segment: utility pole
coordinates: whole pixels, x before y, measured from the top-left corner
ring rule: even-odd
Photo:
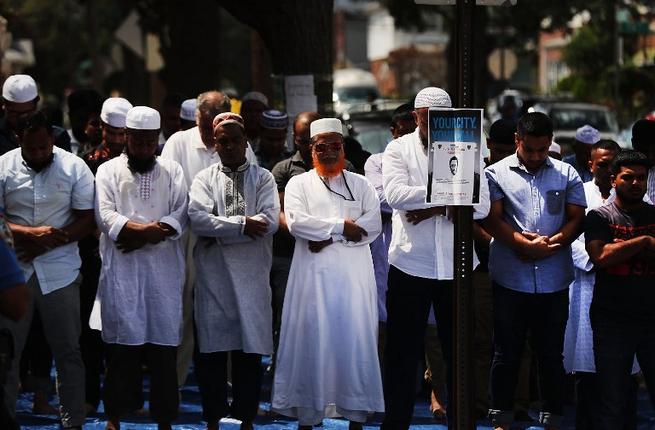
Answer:
[[[454,251],[453,262],[454,266],[453,323],[453,387],[449,387],[452,392],[453,405],[448,405],[449,410],[454,410],[452,428],[459,430],[476,430],[476,425],[474,405],[475,384],[473,366],[474,306],[474,294],[472,278],[473,235],[472,237],[473,210],[472,206],[457,206],[454,212]],[[461,108],[473,108],[473,40],[475,28],[474,21],[476,6],[511,6],[516,4],[517,0],[414,0],[416,4],[439,5],[456,5],[456,64],[457,78],[455,106]]]
[[[454,323],[453,350],[453,362],[452,367],[453,377],[452,398],[455,405],[448,405],[449,409],[454,406],[453,427],[459,430],[472,430],[476,429],[475,402],[475,385],[473,367],[474,303],[472,276],[473,239],[472,234],[473,210],[472,206],[458,206],[454,213],[454,279],[453,310]],[[457,28],[456,51],[456,83],[456,107],[471,108],[473,101],[473,49],[475,0],[457,0],[456,23]]]

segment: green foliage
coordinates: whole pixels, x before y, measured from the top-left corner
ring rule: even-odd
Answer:
[[[0,9],[9,22],[9,29],[14,39],[31,39],[34,45],[36,64],[26,71],[34,76],[40,86],[42,92],[53,95],[58,99],[62,99],[65,88],[73,86],[89,86],[90,82],[90,70],[84,68],[91,58],[94,52],[108,52],[113,40],[113,32],[123,18],[125,11],[120,2],[87,2],[75,0],[1,0]],[[93,19],[89,20],[87,13],[90,7],[94,8]]]
[[[583,27],[574,35],[570,42],[563,50],[563,58],[565,62],[574,73],[589,77],[596,75],[600,71],[605,70],[613,64],[614,48],[613,44],[614,40],[611,34],[603,30],[593,23]]]

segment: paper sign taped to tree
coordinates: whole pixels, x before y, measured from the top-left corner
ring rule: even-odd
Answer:
[[[467,206],[479,203],[480,175],[484,173],[480,171],[480,153],[482,133],[482,109],[446,109],[430,108],[428,118],[428,134],[429,138],[428,165],[428,174],[426,202],[435,205],[456,205]]]

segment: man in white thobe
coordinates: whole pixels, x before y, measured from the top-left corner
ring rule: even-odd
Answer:
[[[119,416],[141,408],[141,375],[142,357],[149,367],[151,381],[150,414],[160,429],[169,429],[172,421],[177,418],[178,402],[176,367],[177,347],[181,340],[182,292],[184,280],[184,252],[180,239],[187,221],[187,190],[182,169],[176,162],[155,157],[161,118],[156,110],[143,106],[138,106],[129,110],[126,117],[127,143],[125,153],[101,165],[96,174],[96,220],[101,231],[100,250],[102,265],[98,289],[101,303],[102,337],[109,350],[104,391],[105,411],[108,417],[107,429],[120,429]]]
[[[452,351],[454,228],[448,207],[426,204],[428,177],[428,117],[430,108],[452,108],[450,95],[439,87],[425,87],[415,97],[413,114],[417,127],[414,132],[395,139],[387,145],[383,158],[383,184],[387,202],[392,209],[392,235],[389,252],[388,288],[386,298],[387,317],[384,359],[385,405],[386,411],[382,430],[406,430],[411,422],[416,394],[416,369],[423,355],[421,346],[424,342],[426,328],[431,309],[433,310],[446,369],[447,386],[452,387]],[[489,210],[489,191],[486,179],[481,175],[479,203],[474,206],[474,220],[486,218]],[[473,252],[473,269],[480,263]]]
[[[593,264],[585,248],[584,234],[571,244],[575,278],[570,285],[569,294],[570,298],[569,313],[564,342],[563,363],[566,372],[575,374],[576,388],[576,427],[582,429],[596,428],[596,419],[600,402],[593,347],[593,334],[589,314],[596,277]],[[622,149],[613,141],[601,140],[592,146],[590,164],[593,179],[583,184],[587,205],[586,212],[611,203],[616,197],[611,185],[610,167],[614,158]],[[630,406],[627,429],[636,427],[636,381],[631,380],[629,385],[632,389],[627,395]],[[635,360],[632,373],[637,373],[639,368]],[[646,194],[643,199],[650,203]]]
[[[195,114],[197,126],[175,133],[168,139],[160,157],[178,162],[182,168],[187,186],[190,187],[197,173],[206,168],[220,161],[214,142],[213,121],[218,114],[230,111],[230,98],[222,92],[214,91],[209,91],[200,94],[197,99]],[[189,367],[193,356],[194,344],[193,319],[193,288],[195,277],[195,267],[193,261],[193,249],[197,239],[189,229],[182,240],[186,254],[186,277],[183,296],[183,331],[181,344],[178,349],[177,367],[178,386],[182,387],[186,380]],[[246,153],[248,160],[256,165],[256,156],[249,146]]]
[[[314,170],[292,177],[285,190],[285,212],[288,229],[296,240],[283,311],[281,334],[273,390],[272,409],[286,416],[298,417],[300,428],[307,428],[320,423],[324,417],[345,416],[350,422],[350,428],[360,428],[370,412],[382,412],[384,407],[380,370],[377,353],[377,329],[378,325],[376,283],[369,245],[381,232],[380,206],[375,189],[365,177],[344,170],[345,162],[341,121],[332,117],[311,122],[310,129]]]
[[[242,117],[226,111],[214,119],[216,150],[222,161],[203,170],[196,175],[190,190],[189,216],[192,230],[198,238],[194,251],[196,274],[194,309],[199,353],[196,359],[196,369],[202,401],[204,419],[208,429],[218,429],[220,419],[228,414],[242,421],[241,429],[250,429],[257,413],[262,379],[261,357],[273,352],[271,295],[269,276],[272,260],[272,237],[278,227],[280,207],[275,180],[270,172],[247,161],[246,156],[247,145]],[[228,352],[231,356],[233,403],[228,407],[227,372]]]

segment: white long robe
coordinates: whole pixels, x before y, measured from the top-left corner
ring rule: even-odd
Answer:
[[[149,175],[134,174],[127,166],[127,156],[124,154],[101,165],[98,169],[96,177],[96,221],[102,233],[100,240],[100,250],[102,265],[97,294],[101,302],[102,337],[105,342],[129,345],[141,345],[147,343],[169,346],[178,346],[180,339],[181,303],[184,278],[184,251],[179,239],[187,222],[187,189],[182,168],[176,162],[159,158]],[[160,221],[171,226],[178,233],[157,244],[150,244],[129,253],[122,253],[116,246],[117,236],[128,221],[143,223]]]
[[[245,172],[244,184],[245,216],[267,221],[268,229],[265,236],[253,239],[243,233],[245,217],[241,216],[226,216],[225,188],[226,174],[222,172],[220,164],[214,164],[196,175],[190,190],[189,215],[192,231],[199,237],[194,252],[196,275],[194,306],[197,335],[200,351],[204,353],[235,350],[266,355],[273,352],[271,293],[269,275],[272,262],[272,235],[278,228],[280,207],[276,184],[271,173],[257,165],[250,165]]]
[[[325,416],[342,415],[358,421],[365,420],[366,412],[384,410],[384,405],[377,348],[377,330],[378,326],[376,282],[369,245],[381,232],[380,204],[374,188],[366,178],[344,170],[345,178],[355,201],[348,201],[328,189],[314,169],[290,180],[285,190],[285,214],[289,231],[297,239],[283,309],[281,334],[273,390],[272,408],[287,416],[299,416],[301,424],[316,423]],[[360,243],[347,242],[342,235],[344,219],[352,219],[369,233]],[[341,176],[329,180],[329,188],[350,199],[350,194]],[[308,241],[322,241],[331,238],[335,241],[316,254],[308,250]]]

